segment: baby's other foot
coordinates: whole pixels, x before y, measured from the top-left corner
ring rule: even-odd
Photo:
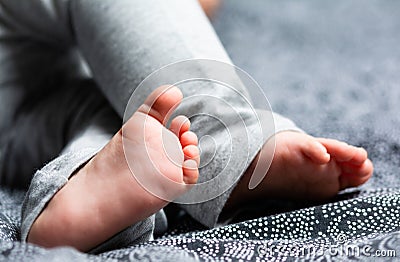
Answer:
[[[305,200],[320,201],[328,199],[336,195],[340,190],[361,185],[371,177],[373,170],[372,162],[368,159],[366,151],[362,148],[355,147],[336,140],[323,138],[315,138],[303,133],[287,131],[279,133],[275,135],[276,147],[272,163],[265,177],[259,185],[254,190],[249,190],[248,185],[253,172],[266,172],[266,168],[262,164],[256,167],[257,161],[268,162],[263,158],[263,154],[259,154],[257,159],[255,159],[233,192],[227,205],[227,209],[231,209],[245,202],[257,200],[265,198],[299,200]],[[262,150],[270,147],[265,146]]]

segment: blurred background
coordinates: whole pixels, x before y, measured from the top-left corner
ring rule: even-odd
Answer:
[[[366,190],[379,187],[400,187],[400,180],[398,174],[400,163],[400,29],[400,1],[351,0],[325,1],[310,0],[306,1],[236,0],[223,1],[214,14],[212,21],[217,33],[235,64],[249,73],[262,87],[270,102],[273,110],[294,120],[300,128],[313,135],[335,138],[366,148],[375,164],[375,177],[362,188]]]

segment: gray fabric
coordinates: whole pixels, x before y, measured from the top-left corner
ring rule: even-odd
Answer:
[[[0,90],[2,118],[0,132],[2,143],[6,143],[13,126],[12,122],[23,100],[30,99],[40,99],[50,90],[60,87],[61,83],[71,79],[83,79],[89,76],[77,49],[81,52],[88,64],[95,80],[114,109],[122,117],[126,104],[135,87],[147,76],[155,70],[169,63],[190,58],[209,58],[231,63],[213,30],[196,1],[159,1],[105,0],[100,2],[96,0],[57,1],[53,0],[22,1],[2,0],[0,7],[0,22],[1,30],[0,53],[1,67]],[[26,238],[31,224],[54,193],[67,182],[67,178],[94,153],[84,153],[72,147],[67,149],[68,153],[61,156],[36,173],[24,204],[23,215],[22,240]],[[201,85],[201,92],[209,93],[227,100],[240,114],[252,134],[251,141],[244,141],[240,132],[234,133],[234,140],[239,141],[239,147],[245,148],[249,147],[249,158],[245,164],[247,167],[263,144],[257,137],[259,133],[257,118],[246,104],[232,94],[216,92],[214,84]],[[200,116],[192,119],[192,130],[200,136],[210,135],[216,138],[218,153],[211,164],[200,170],[200,179],[207,180],[213,178],[219,171],[231,146],[226,140],[218,124]],[[183,206],[193,217],[203,224],[211,227],[215,226],[221,211],[232,189],[206,203]],[[177,113],[189,115],[206,112],[214,106],[207,101],[197,100],[179,108]],[[229,169],[229,181],[236,181],[240,176],[245,166],[239,164],[242,157],[235,155]],[[279,130],[298,130],[292,122],[277,115]],[[216,115],[227,120],[232,130],[238,130],[232,116],[224,113],[227,109],[219,107]],[[200,92],[200,87],[183,88],[184,95],[188,96]],[[137,99],[143,99],[151,90],[137,94]],[[238,91],[247,96],[245,88],[239,84]],[[54,108],[46,108],[50,113],[59,105],[53,104]],[[208,68],[202,68],[200,64],[198,70],[207,72]],[[4,157],[9,152],[3,152]]]
[[[72,174],[95,155],[98,149],[84,149],[84,150],[67,153],[57,158],[53,161],[37,172],[32,180],[30,188],[27,193],[22,209],[21,237],[22,241],[26,241],[29,231],[34,221],[44,208],[45,206],[55,193],[65,185]]]

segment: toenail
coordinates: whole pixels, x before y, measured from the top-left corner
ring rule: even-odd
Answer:
[[[191,169],[197,169],[198,167],[197,162],[195,160],[191,159],[190,160],[186,160],[185,163],[185,167]]]

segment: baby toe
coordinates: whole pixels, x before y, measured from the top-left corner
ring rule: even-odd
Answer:
[[[191,159],[196,161],[197,163],[197,165],[199,165],[200,159],[200,153],[198,147],[194,145],[189,145],[182,149],[184,154],[185,160]]]
[[[182,115],[175,117],[171,122],[170,128],[169,128],[171,132],[172,132],[178,137],[179,137],[184,133],[188,131],[189,131],[190,127],[191,124],[189,119],[185,116]]]
[[[347,143],[340,141],[332,139],[320,138],[318,138],[318,141],[322,143],[321,144],[325,146],[329,154],[337,161],[342,162],[349,161],[354,157],[355,153],[354,147],[347,144]]]
[[[340,178],[341,186],[342,189],[349,187],[353,187],[361,185],[365,183],[372,176],[373,170],[373,165],[372,163],[368,158],[363,164],[358,166],[352,165],[348,163],[342,163],[341,166],[342,170],[342,174]]]
[[[326,148],[319,142],[313,139],[309,140],[309,142],[308,140],[302,149],[303,153],[307,156],[314,162],[318,164],[324,164],[328,163],[330,159],[330,155],[328,153]]]
[[[197,182],[199,174],[197,162],[194,160],[190,159],[183,162],[183,180],[185,184],[194,184]]]
[[[368,156],[367,152],[364,148],[354,147],[353,148],[354,152],[354,156],[352,158],[349,162],[355,165],[361,165],[367,160]]]
[[[198,139],[196,134],[190,131],[186,131],[188,132],[184,132],[180,137],[180,142],[183,148],[189,145],[197,145],[198,143]]]

